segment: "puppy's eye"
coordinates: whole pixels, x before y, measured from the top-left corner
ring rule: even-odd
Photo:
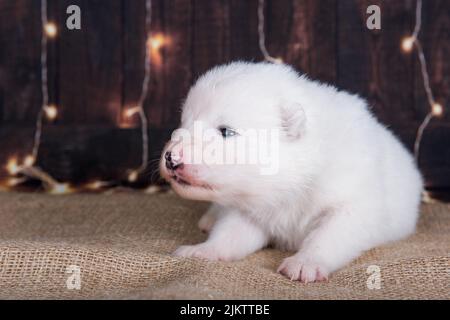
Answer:
[[[229,128],[224,126],[220,126],[218,129],[221,134],[223,138],[226,138],[234,136],[238,134],[237,132]]]

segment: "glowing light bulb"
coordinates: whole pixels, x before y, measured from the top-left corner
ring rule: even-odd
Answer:
[[[442,105],[438,103],[434,103],[432,106],[432,115],[438,117],[442,116],[443,114],[443,109]]]
[[[102,188],[103,187],[107,186],[110,183],[103,181],[101,181],[97,180],[99,181],[94,181],[86,185],[86,188],[90,190],[98,190]]]
[[[34,165],[36,160],[34,156],[30,155],[29,155],[25,157],[24,162],[23,161],[24,166],[29,167],[33,166]]]
[[[59,195],[68,194],[73,192],[73,190],[68,183],[59,183],[52,186],[52,187],[49,191],[49,193],[55,195]]]
[[[138,171],[134,170],[130,172],[128,176],[128,181],[132,183],[137,181],[138,177]]]
[[[6,182],[7,187],[14,187],[24,182],[26,180],[23,178],[9,178]]]
[[[47,22],[44,27],[45,32],[46,34],[49,38],[53,38],[57,36],[58,31],[56,25],[52,22]]]
[[[284,62],[282,58],[280,57],[278,57],[274,59],[274,62],[278,64],[283,64]]]
[[[55,105],[49,105],[45,107],[44,106],[44,111],[46,116],[48,120],[52,121],[55,120],[58,114],[58,111]]]
[[[403,51],[406,52],[411,52],[411,51],[416,40],[416,38],[412,36],[411,36],[403,39],[401,45]]]
[[[157,34],[151,36],[148,40],[148,44],[153,51],[157,51],[167,42],[165,37],[161,33],[157,33]]]
[[[18,165],[18,161],[16,157],[9,159],[7,163],[6,168],[7,172],[11,175],[17,175],[20,171],[20,166]]]
[[[131,117],[140,111],[140,108],[138,107],[132,107],[134,108],[130,108],[124,111],[124,113],[125,117],[129,118]]]

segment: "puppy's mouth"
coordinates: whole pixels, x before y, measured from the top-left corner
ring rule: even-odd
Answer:
[[[172,175],[171,178],[172,179],[177,183],[184,186],[191,186],[191,184],[187,181],[183,179],[176,175]]]
[[[170,177],[172,181],[183,187],[187,187],[208,189],[211,190],[212,188],[211,186],[205,183],[191,182],[183,178],[176,174],[172,173]]]

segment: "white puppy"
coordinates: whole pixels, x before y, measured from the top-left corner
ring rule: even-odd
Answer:
[[[214,203],[199,223],[200,228],[210,232],[209,237],[204,243],[179,247],[174,254],[178,256],[230,261],[242,258],[270,244],[296,253],[282,262],[277,271],[294,280],[309,282],[323,280],[366,250],[387,242],[403,238],[414,232],[422,188],[422,179],[412,157],[395,136],[372,116],[365,101],[358,97],[300,76],[289,66],[264,63],[249,63],[237,62],[215,68],[203,75],[191,89],[183,107],[181,126],[163,152],[160,165],[161,174],[178,194],[185,198],[210,201]],[[250,133],[262,131],[279,132],[278,138],[266,143],[276,152],[274,171],[262,173],[267,163],[222,163],[209,159],[213,153],[235,161],[243,151],[234,147],[238,141],[245,141],[245,150],[255,150],[261,147],[261,142],[249,138]],[[202,161],[191,161],[200,150],[203,156]],[[207,139],[203,133],[208,131]]]

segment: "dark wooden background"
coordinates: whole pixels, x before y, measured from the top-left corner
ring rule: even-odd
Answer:
[[[136,123],[123,127],[122,111],[137,102],[144,72],[143,67],[145,37],[144,20],[145,0],[49,0],[48,18],[58,24],[59,34],[48,46],[49,82],[50,100],[58,105],[60,112],[56,122],[45,126],[39,164],[59,179],[79,182],[93,178],[111,179],[122,176],[127,168],[139,166],[140,156],[140,133]],[[322,80],[367,97],[380,120],[390,126],[411,150],[417,128],[429,109],[427,105],[416,53],[405,54],[400,51],[400,40],[412,31],[414,24],[415,0],[266,0],[266,41],[269,52],[316,79]],[[193,82],[202,73],[214,65],[238,59],[260,61],[262,57],[258,47],[257,22],[257,0],[154,0],[152,30],[170,37],[170,44],[162,49],[160,63],[152,65],[150,93],[145,105],[150,126],[150,151],[152,160],[158,157],[161,147],[179,120],[181,102]],[[40,41],[41,35],[40,0],[0,0],[0,164],[12,155],[23,156],[31,149],[34,123],[41,104],[40,81]],[[429,65],[431,84],[437,98],[448,110],[442,119],[432,121],[424,136],[420,164],[428,186],[437,188],[450,187],[450,111],[448,105],[450,89],[450,0],[425,0],[423,10],[423,24],[420,36]],[[82,14],[82,30],[70,31],[65,28],[66,8],[73,3],[81,7]],[[374,31],[366,29],[366,7],[371,4],[380,5],[382,15],[382,29]]]

